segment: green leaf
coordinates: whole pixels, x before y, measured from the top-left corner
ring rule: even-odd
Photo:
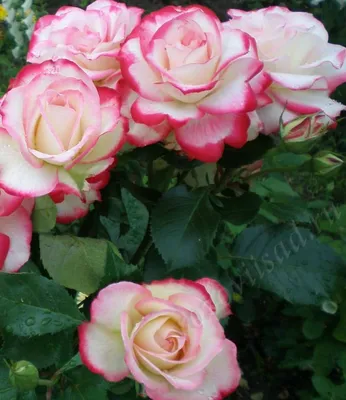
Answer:
[[[248,142],[240,149],[235,149],[231,147],[226,146],[222,157],[219,162],[220,165],[226,168],[238,168],[245,165],[250,164],[257,160],[261,159],[268,150],[274,146],[274,141],[270,136],[260,135],[254,140]]]
[[[217,170],[217,164],[213,163],[203,163],[203,164],[191,170],[185,177],[184,182],[189,186],[193,188],[209,186],[215,183],[215,177]]]
[[[328,246],[320,243],[308,230],[290,226],[276,227],[257,226],[247,229],[240,234],[235,243],[232,255],[234,265],[238,268],[238,272],[249,284],[274,293],[292,303],[310,305],[321,305],[324,300],[332,297],[335,289],[341,278],[345,276],[345,266],[341,258]]]
[[[9,369],[0,357],[0,399],[3,400],[16,400],[16,394],[17,392],[15,388],[10,384],[9,379]]]
[[[17,398],[17,400],[37,400],[37,396],[35,391],[33,389],[32,391],[26,392],[19,392]]]
[[[167,266],[155,246],[152,246],[148,252],[145,259],[144,268],[144,281],[150,283],[151,281],[163,279],[167,277]]]
[[[261,206],[259,214],[275,224],[282,222],[291,221],[293,220],[303,222],[310,222],[311,214],[306,205],[306,201],[300,198],[300,197],[285,180],[274,177],[270,177],[262,181],[256,181],[252,186],[252,190],[264,199]]]
[[[306,207],[306,202],[300,198],[284,196],[275,200],[275,196],[271,201],[263,201],[260,211],[260,215],[264,216],[266,218],[270,221],[274,223],[290,222],[291,221],[304,222],[308,223],[311,219],[311,214]]]
[[[35,207],[32,215],[33,227],[34,232],[43,233],[48,232],[55,227],[56,222],[57,210],[56,206],[51,197],[48,195],[36,198],[35,203]]]
[[[135,198],[130,192],[123,188],[121,191],[123,201],[127,214],[129,224],[129,228],[128,232],[119,239],[118,243],[118,247],[125,250],[130,258],[132,257],[138,248],[142,241],[145,235],[147,228],[149,220],[149,213],[145,205]]]
[[[298,193],[294,191],[289,183],[285,179],[281,179],[272,176],[262,181],[258,181],[254,182],[251,188],[256,193],[262,197],[269,197],[276,196],[276,199],[280,195],[286,195],[292,197],[299,197]]]
[[[123,395],[134,389],[135,383],[135,381],[131,379],[125,379],[122,381],[114,383],[109,387],[109,391],[117,395]]]
[[[100,221],[104,227],[108,234],[110,240],[114,243],[116,243],[119,238],[120,234],[120,220],[116,220],[116,221],[110,218],[104,216],[100,216]]]
[[[77,367],[82,365],[82,363],[79,352],[77,354],[70,359],[67,363],[63,365],[63,367],[59,369],[60,374],[65,373]]]
[[[234,225],[241,225],[246,224],[250,222],[254,219],[258,212],[260,208],[262,202],[261,197],[254,193],[248,192],[238,197],[230,198],[225,198],[217,197],[223,204],[223,208],[219,208],[218,210],[222,216],[223,219],[230,223]]]
[[[107,400],[107,391],[109,384],[103,378],[98,375],[93,374],[84,367],[81,367],[70,370],[68,374],[69,381],[73,384],[65,390],[58,398],[60,400]]]
[[[17,336],[26,337],[56,333],[71,328],[75,328],[83,321],[83,317],[80,313],[73,300],[68,294],[65,289],[48,279],[31,273],[27,274],[23,273],[13,274],[0,273],[0,328],[4,329],[6,332]]]
[[[210,248],[220,219],[218,214],[213,209],[210,203],[208,190],[204,189],[199,189],[190,193],[185,186],[178,186],[165,193],[154,209],[152,215],[152,234],[155,245],[165,261],[171,269],[181,268],[193,265],[201,261]]]
[[[345,351],[341,353],[337,361],[339,366],[342,370],[343,372],[343,376],[346,381],[346,349],[345,347]]]
[[[302,166],[310,160],[311,156],[307,154],[298,154],[287,152],[282,153],[279,149],[275,148],[266,153],[264,160],[263,166],[260,171],[263,171],[277,169],[288,171],[295,170]]]
[[[141,281],[141,279],[138,266],[130,264],[125,263],[116,247],[109,242],[107,250],[107,255],[105,269],[105,274],[101,282],[101,287],[107,286],[109,284],[114,282],[118,282],[122,280],[133,281]]]
[[[55,236],[51,235],[40,235],[40,245],[41,257],[44,267],[55,281],[64,286],[88,294],[95,292],[99,287],[101,279],[104,275],[104,271],[107,254],[108,242],[104,240],[88,238],[83,238],[66,235]]]
[[[310,349],[303,345],[300,345],[293,348],[288,349],[285,356],[284,360],[278,366],[283,369],[287,369],[298,368],[304,370],[311,368],[311,353]]]
[[[318,338],[321,337],[326,327],[326,322],[324,318],[319,317],[316,315],[312,315],[312,316],[304,321],[303,328],[303,333],[306,338],[310,340],[313,340]]]
[[[30,260],[24,264],[20,271],[23,273],[29,273],[40,274],[40,271],[36,264],[32,261]]]
[[[314,350],[313,359],[312,365],[314,370],[317,375],[321,375],[328,376],[337,365],[342,356],[345,355],[346,348],[345,345],[335,340],[327,339],[318,342]]]
[[[167,190],[171,183],[173,178],[174,178],[175,168],[165,162],[165,161],[161,159],[153,162],[153,171],[150,175],[149,186],[154,189],[159,190],[157,191],[163,192]]]
[[[323,376],[320,376],[316,375],[312,377],[312,382],[314,387],[319,394],[325,398],[329,400],[329,399],[336,400],[343,400],[345,399],[346,387],[346,383],[342,385],[337,385],[334,383],[329,379]]]
[[[333,333],[334,338],[342,342],[346,343],[346,301],[344,301],[340,308],[340,319],[338,324],[334,330]]]
[[[14,361],[26,360],[34,364],[38,368],[45,368],[54,364],[57,365],[61,357],[65,357],[68,356],[66,349],[66,343],[72,350],[73,340],[73,335],[69,332],[58,333],[53,335],[49,334],[27,338],[18,337],[4,332],[3,335],[4,342],[3,347],[3,352],[6,357]]]

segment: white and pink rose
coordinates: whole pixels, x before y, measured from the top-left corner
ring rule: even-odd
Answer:
[[[93,372],[104,376],[107,380],[115,382],[130,377],[143,384],[146,394],[153,400],[221,400],[237,388],[241,375],[237,360],[237,348],[230,340],[226,339],[219,319],[231,314],[226,290],[217,282],[208,278],[197,281],[167,279],[144,285],[140,285],[129,282],[122,282],[111,285],[100,291],[91,306],[91,322],[82,324],[79,328],[80,352],[83,363]]]
[[[273,133],[278,131],[281,114],[285,123],[294,119],[299,116],[321,112],[334,120],[346,106],[331,99],[330,95],[338,86],[346,81],[346,47],[328,43],[328,33],[321,22],[316,19],[312,14],[301,12],[292,12],[284,7],[271,7],[248,12],[231,8],[228,12],[232,19],[223,24],[231,29],[238,29],[250,35],[256,40],[259,58],[264,64],[264,72],[272,79],[272,84],[266,91],[272,103],[256,111],[264,126],[264,133]]]
[[[124,142],[127,122],[120,114],[120,103],[116,92],[108,88],[96,88],[91,79],[75,64],[67,60],[59,60],[55,62],[49,60],[41,64],[26,65],[12,82],[10,89],[4,97],[0,109],[3,125],[9,134],[0,134],[0,185],[9,192],[24,197],[35,197],[45,195],[57,190],[62,190],[67,194],[81,196],[79,183],[106,170],[114,161],[114,155]]]
[[[134,7],[128,7],[124,4],[111,0],[97,0],[84,10],[76,7],[61,7],[55,15],[48,15],[40,18],[36,24],[30,43],[27,61],[31,63],[40,63],[46,60],[68,59],[79,65],[98,86],[105,86],[113,88],[121,75],[118,59],[120,48],[125,39],[139,23],[144,10]]]
[[[120,51],[120,59],[122,74],[126,82],[135,93],[132,98],[130,110],[134,122],[154,129],[149,130],[134,126],[130,130],[131,138],[136,137],[136,145],[144,145],[156,142],[166,137],[168,129],[156,129],[161,124],[168,124],[174,129],[176,140],[187,155],[205,162],[215,162],[221,157],[225,144],[239,148],[256,135],[261,124],[257,117],[251,114],[258,108],[267,104],[272,100],[262,92],[270,85],[271,81],[267,75],[262,72],[263,64],[258,58],[254,39],[242,31],[223,25],[212,11],[200,6],[179,7],[169,6],[146,16],[128,38]]]

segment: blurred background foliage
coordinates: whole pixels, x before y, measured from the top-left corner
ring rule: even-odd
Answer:
[[[240,364],[243,370],[243,378],[240,389],[230,398],[250,400],[282,400],[291,399],[314,400],[346,400],[346,294],[341,289],[338,303],[325,303],[322,308],[310,306],[294,306],[274,295],[264,291],[255,285],[243,284],[240,279],[229,282],[229,275],[237,275],[236,268],[226,256],[223,260],[222,252],[233,244],[234,237],[242,231],[242,226],[229,223],[227,240],[217,247],[216,261],[224,267],[225,275],[219,279],[233,294],[233,309],[236,316],[226,328],[228,335],[238,344]],[[275,224],[295,219],[302,227],[306,222],[305,213],[309,213],[309,221],[313,220],[314,224],[308,223],[320,240],[332,246],[340,256],[346,260],[346,171],[344,167],[335,179],[315,176],[301,172],[288,176],[280,174],[264,179],[252,190],[266,196],[266,207],[262,206],[258,219],[268,220]],[[330,35],[330,42],[346,46],[346,7],[342,8],[336,0],[326,0],[315,6],[308,0],[289,0],[285,1],[267,0],[200,0],[199,3],[213,9],[223,21],[227,19],[226,11],[230,8],[253,9],[275,5],[284,5],[294,10],[311,12],[324,23]],[[12,54],[16,44],[8,29],[6,8],[2,5],[0,9],[0,95],[4,94],[10,80],[24,64],[27,45],[26,39],[16,57]],[[55,12],[60,6],[67,5],[86,7],[89,0],[34,0],[31,8],[36,19],[45,14]],[[341,121],[336,131],[324,137],[318,148],[330,149],[346,156],[346,145],[345,124]],[[170,4],[184,5],[196,2],[189,0],[129,0],[127,4],[142,7],[148,12]],[[346,105],[346,84],[338,89],[334,97]],[[154,278],[159,279],[160,259],[154,253],[151,261],[155,261]],[[277,192],[280,186],[280,198],[271,197],[271,193]],[[26,16],[20,12],[15,16],[19,22]],[[18,9],[23,3],[19,0],[15,4]],[[306,256],[311,258],[315,255],[310,253]]]

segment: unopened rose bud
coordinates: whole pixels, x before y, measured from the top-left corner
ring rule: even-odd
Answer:
[[[16,388],[21,391],[27,391],[35,389],[37,387],[39,380],[39,373],[36,367],[31,363],[27,361],[20,361],[13,364],[10,371],[9,375],[9,379],[12,385]]]
[[[333,173],[335,173],[338,168],[343,165],[343,161],[340,157],[333,153],[326,151],[321,151],[315,155],[312,161],[313,165],[313,170],[316,174],[321,175],[325,175]]]
[[[281,126],[280,135],[285,143],[286,148],[290,151],[297,153],[304,153],[309,151],[314,143],[330,129],[336,128],[336,122],[324,114],[319,113],[317,114],[313,114],[297,118],[286,124]]]

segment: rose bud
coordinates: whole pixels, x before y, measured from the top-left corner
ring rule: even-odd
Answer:
[[[324,175],[324,176],[328,175],[333,174],[337,171],[337,169],[343,165],[343,160],[337,155],[333,153],[326,151],[321,151],[315,155],[312,161],[313,169],[314,172],[319,175]]]
[[[318,113],[297,118],[281,126],[280,131],[280,135],[284,142],[287,150],[297,153],[303,153],[308,152],[316,141],[326,133],[330,129],[334,129],[337,125],[335,121],[324,114]]]
[[[39,373],[36,367],[31,363],[27,361],[19,361],[14,364],[11,368],[9,376],[9,380],[14,387],[21,391],[27,391],[35,389],[38,385],[39,381]]]

